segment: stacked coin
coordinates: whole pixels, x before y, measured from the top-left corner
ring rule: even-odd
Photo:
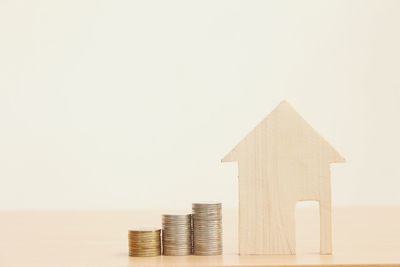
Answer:
[[[177,256],[190,255],[192,250],[191,225],[191,214],[176,214],[174,215],[170,214],[162,215],[162,232],[163,254],[166,255],[173,255]]]
[[[198,255],[222,255],[222,222],[221,203],[193,203],[192,205],[193,215],[192,213],[193,225],[193,254]]]
[[[137,229],[129,230],[129,256],[140,257],[157,256],[161,255],[161,229],[144,228],[142,229]]]

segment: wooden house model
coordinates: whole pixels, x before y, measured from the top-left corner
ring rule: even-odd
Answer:
[[[283,101],[262,121],[231,151],[223,158],[221,162],[237,162],[239,177],[239,254],[244,255],[295,254],[295,209],[297,201],[318,201],[320,209],[320,254],[332,254],[330,163],[345,162],[344,158],[307,123],[287,102]]]

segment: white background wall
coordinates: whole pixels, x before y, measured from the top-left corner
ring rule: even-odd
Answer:
[[[333,199],[335,205],[377,204],[400,204],[400,119],[400,1],[158,1],[74,0],[62,1],[40,0],[0,0],[0,209],[29,208],[188,208],[193,200],[217,200],[229,207],[237,206],[237,172],[235,164],[221,164],[220,159],[250,130],[282,100],[287,99],[347,160],[347,164],[332,167]]]

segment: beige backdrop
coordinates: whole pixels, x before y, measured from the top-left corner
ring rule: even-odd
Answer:
[[[348,161],[333,168],[333,200],[335,205],[400,203],[400,170],[399,165],[400,137],[400,1],[198,1],[34,0],[0,0],[0,208],[114,208],[147,207],[170,209],[188,207],[193,200],[217,200],[232,208],[237,205],[236,165],[221,164],[220,159],[249,131],[283,99],[287,99]]]

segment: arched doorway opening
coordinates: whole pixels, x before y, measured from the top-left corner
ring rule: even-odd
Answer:
[[[296,254],[319,254],[320,248],[320,212],[319,201],[299,201],[296,205],[295,213],[296,235]]]

